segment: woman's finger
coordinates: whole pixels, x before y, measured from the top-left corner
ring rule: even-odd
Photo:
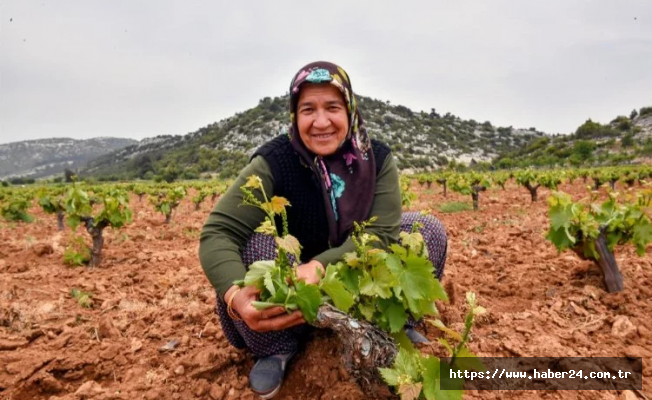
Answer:
[[[300,311],[295,311],[295,312],[267,319],[259,320],[255,330],[261,332],[281,330],[305,323],[303,316]]]
[[[286,313],[285,309],[286,308],[278,306],[280,307],[271,307],[267,309],[260,311],[259,315],[259,319],[263,320],[268,319],[275,317],[284,313]]]

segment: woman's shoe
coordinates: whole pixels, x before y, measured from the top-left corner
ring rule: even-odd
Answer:
[[[274,355],[258,359],[249,374],[249,380],[251,388],[255,393],[263,399],[270,399],[276,395],[280,389],[284,378],[286,367],[291,358],[297,353],[295,352],[291,353]]]
[[[416,344],[423,343],[429,343],[429,340],[424,336],[413,328],[409,327],[405,327],[404,331],[412,343]]]

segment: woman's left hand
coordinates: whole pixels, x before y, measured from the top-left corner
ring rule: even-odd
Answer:
[[[315,260],[312,260],[304,264],[299,265],[296,269],[296,275],[298,280],[302,280],[309,284],[317,284],[321,279],[324,275],[325,270],[323,265],[319,261]]]

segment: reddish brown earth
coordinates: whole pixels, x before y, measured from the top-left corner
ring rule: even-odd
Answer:
[[[203,274],[197,256],[199,232],[211,206],[205,203],[199,212],[185,199],[168,227],[146,202],[133,196],[134,222],[120,231],[107,230],[103,264],[95,269],[65,267],[61,259],[72,232],[57,232],[55,217],[32,208],[37,220],[31,224],[0,223],[0,399],[253,399],[246,377],[253,363],[251,355],[228,346],[213,312],[214,294]],[[606,294],[598,268],[570,253],[558,255],[554,247],[543,238],[548,226],[545,199],[548,191],[541,190],[539,203],[532,204],[527,191],[512,184],[506,190],[492,189],[480,195],[481,211],[443,214],[437,210],[441,203],[456,200],[471,201],[457,194],[441,195],[441,188],[416,189],[420,196],[413,209],[429,209],[445,223],[449,236],[449,252],[444,281],[452,302],[440,306],[444,322],[459,331],[465,311],[464,292],[473,290],[489,312],[478,320],[469,346],[479,356],[644,356],[643,392],[591,391],[537,391],[466,392],[465,399],[621,399],[652,398],[652,388],[647,381],[652,373],[652,249],[643,257],[637,257],[631,248],[616,249],[616,257],[624,276],[625,292]],[[340,366],[336,339],[326,332],[319,332],[293,364],[278,399],[364,399],[368,398]],[[93,293],[93,308],[82,308],[69,294],[74,287]],[[561,187],[579,197],[583,192],[581,183]],[[158,349],[175,338],[180,343],[175,350],[162,352]],[[439,335],[433,327],[425,333],[433,341]],[[425,352],[441,353],[435,344]]]

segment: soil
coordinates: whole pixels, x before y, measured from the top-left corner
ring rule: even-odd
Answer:
[[[120,230],[107,229],[102,264],[99,268],[69,267],[63,264],[63,254],[73,235],[69,228],[58,232],[56,217],[34,208],[30,211],[37,219],[29,224],[0,221],[0,399],[254,399],[246,378],[254,361],[251,355],[228,345],[214,313],[215,295],[200,266],[197,255],[199,234],[212,205],[205,202],[198,212],[186,198],[168,224],[144,201],[131,197],[135,221]],[[652,397],[649,378],[652,373],[652,249],[639,258],[632,247],[616,248],[616,258],[623,275],[625,289],[622,293],[606,294],[599,268],[569,252],[559,254],[545,236],[548,226],[546,198],[549,191],[539,188],[539,202],[531,203],[529,191],[512,183],[480,194],[480,210],[443,214],[438,207],[444,202],[472,200],[452,192],[444,199],[439,186],[421,188],[412,184],[419,196],[411,209],[428,210],[443,221],[449,237],[448,258],[443,281],[451,302],[439,305],[443,321],[450,327],[461,331],[465,311],[465,291],[474,291],[488,313],[477,320],[469,346],[478,356],[493,357],[534,356],[643,357],[643,391],[468,391],[466,399],[622,399]],[[337,339],[328,332],[317,332],[291,365],[278,399],[369,399],[340,365]],[[73,288],[92,293],[92,308],[84,308],[69,294]],[[440,354],[436,340],[440,335],[434,327],[426,327],[424,333],[434,343],[423,350]],[[578,198],[585,192],[579,181],[560,187]],[[160,349],[175,339],[179,344],[166,350]]]

